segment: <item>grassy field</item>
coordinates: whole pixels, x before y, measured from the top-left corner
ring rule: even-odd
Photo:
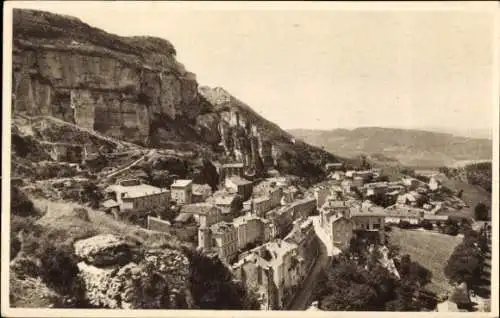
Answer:
[[[412,260],[416,261],[432,272],[432,281],[426,286],[428,290],[437,294],[449,290],[450,286],[445,276],[443,271],[449,257],[453,251],[456,245],[460,243],[462,239],[456,236],[455,237],[433,232],[413,230],[402,230],[397,228],[393,228],[392,232],[389,233],[391,243],[400,247],[400,255],[409,254]]]
[[[482,202],[491,207],[491,194],[482,188],[478,186],[472,185],[464,182],[460,180],[449,179],[443,184],[447,187],[454,190],[463,190],[462,200],[469,206],[457,212],[443,213],[443,215],[447,214],[452,215],[463,217],[469,217],[474,218],[474,209],[477,204]]]

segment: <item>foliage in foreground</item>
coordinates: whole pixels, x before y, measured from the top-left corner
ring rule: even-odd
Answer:
[[[342,255],[333,262],[332,266],[326,269],[322,274],[318,288],[315,292],[315,296],[320,300],[320,309],[334,311],[419,311],[425,307],[431,307],[436,304],[427,304],[423,297],[423,288],[431,279],[432,273],[416,262],[412,261],[409,255],[404,255],[399,262],[395,262],[401,278],[399,279],[379,262],[380,255],[367,252],[363,244],[352,242],[350,251]],[[397,249],[390,248],[390,257],[398,253]]]

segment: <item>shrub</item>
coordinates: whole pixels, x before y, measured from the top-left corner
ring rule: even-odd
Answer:
[[[474,211],[475,215],[475,219],[479,221],[487,221],[489,218],[489,210],[487,205],[481,202],[476,205]]]
[[[144,266],[143,270],[146,275],[142,275],[139,280],[134,282],[137,291],[134,293],[132,303],[134,308],[147,309],[159,309],[172,308],[169,299],[169,289],[168,284],[165,278],[155,272],[153,267],[151,266]]]
[[[71,295],[77,282],[77,276],[79,271],[77,265],[77,261],[70,247],[64,246],[57,247],[55,246],[47,246],[40,251],[38,256],[41,262],[40,271],[40,276],[47,285],[63,295]]]
[[[15,186],[11,186],[11,213],[23,217],[33,216],[37,217],[41,215],[40,211],[39,211],[34,207],[33,203],[19,188]]]
[[[421,227],[427,230],[431,230],[433,229],[433,225],[430,221],[426,220],[423,220],[420,224]]]

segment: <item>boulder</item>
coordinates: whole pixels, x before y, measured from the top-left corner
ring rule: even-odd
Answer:
[[[107,234],[105,235],[99,235],[86,239],[75,242],[74,246],[76,255],[87,263],[96,266],[121,265],[126,264],[133,259],[133,252],[130,245],[123,240],[113,235]]]

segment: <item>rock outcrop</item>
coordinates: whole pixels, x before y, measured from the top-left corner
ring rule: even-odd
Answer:
[[[257,174],[273,167],[293,168],[303,175],[317,175],[322,173],[322,166],[325,161],[337,161],[335,157],[317,148],[295,142],[292,136],[254,112],[250,107],[237,99],[221,88],[198,87],[195,75],[187,70],[176,59],[175,47],[166,40],[150,37],[120,37],[92,27],[75,18],[39,11],[15,9],[14,13],[13,72],[13,113],[35,116],[45,115],[58,118],[86,129],[93,130],[107,136],[148,146],[165,148],[209,151],[222,161],[237,161],[245,163],[250,171]]]
[[[169,299],[162,305],[167,308],[192,308],[192,301],[188,285],[188,278],[190,265],[186,255],[176,250],[166,248],[150,249],[140,253],[131,248],[125,253],[129,245],[119,238],[112,235],[99,235],[91,238],[75,242],[75,253],[83,260],[77,264],[85,286],[87,299],[93,306],[118,309],[127,309],[138,308],[136,299],[141,296],[141,281],[155,275],[155,279],[163,279],[168,287],[168,295],[155,295]],[[124,254],[129,255],[129,262],[123,262]]]

